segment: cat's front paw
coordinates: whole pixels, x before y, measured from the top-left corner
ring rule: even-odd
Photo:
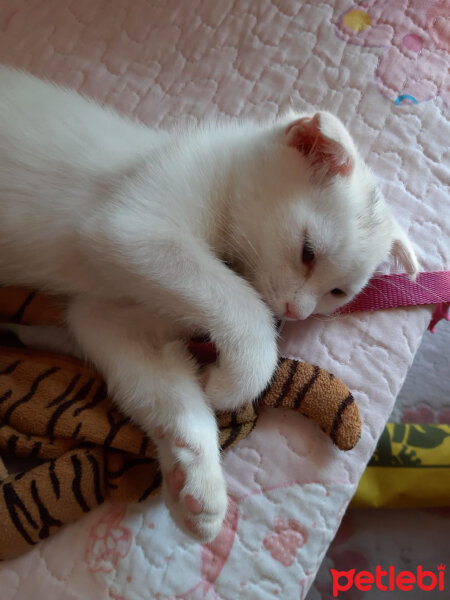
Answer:
[[[204,385],[204,391],[212,407],[216,410],[233,410],[243,404],[255,400],[268,385],[276,368],[278,357],[276,340],[275,335],[269,335],[257,343],[246,342],[245,346],[228,355],[222,354],[217,364],[210,365],[205,372]]]
[[[158,445],[160,462],[163,473],[163,497],[176,524],[190,536],[203,543],[211,542],[219,533],[223,525],[226,513],[228,501],[225,482],[218,454],[208,452],[200,445],[188,443],[186,439],[169,433],[160,431]]]

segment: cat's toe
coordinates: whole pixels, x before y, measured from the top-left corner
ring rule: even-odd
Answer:
[[[221,531],[226,514],[228,502],[225,486],[221,489],[217,489],[217,493],[213,496],[209,493],[209,498],[205,497],[201,499],[190,494],[184,495],[184,504],[188,509],[189,513],[187,517],[189,523],[188,530],[195,538],[204,543],[211,542]]]
[[[185,484],[186,477],[184,471],[180,467],[176,467],[173,471],[166,473],[165,478],[165,482],[170,493],[176,498],[178,497]]]
[[[170,468],[163,472],[163,493],[165,501],[176,524],[190,536],[204,543],[212,541],[220,532],[225,518],[228,502],[225,482],[218,457],[214,459],[200,448],[192,448],[184,438],[173,437],[171,447]],[[165,445],[168,441],[168,436],[164,436]],[[166,446],[165,459],[169,449]],[[163,457],[162,463],[166,462]]]
[[[165,476],[165,499],[172,516],[177,525],[189,535],[204,543],[212,541],[217,536],[221,529],[225,518],[227,506],[227,498],[225,484],[216,481],[214,486],[209,483],[202,488],[197,480],[194,484],[195,477],[189,477],[189,472],[185,475],[178,466],[174,471]],[[215,486],[215,493],[212,492]]]
[[[184,499],[184,502],[186,506],[190,512],[196,515],[198,515],[203,512],[204,507],[203,506],[200,501],[190,494],[187,494]]]
[[[183,528],[188,535],[203,543],[208,543],[214,540],[221,531],[226,516],[227,500],[225,496],[225,501],[222,506],[215,505],[213,508],[209,507],[212,512],[206,510],[205,508],[197,499],[193,498],[192,504],[185,503],[188,509],[188,514],[183,519]]]

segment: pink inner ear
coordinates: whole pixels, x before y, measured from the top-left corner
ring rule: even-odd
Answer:
[[[325,168],[328,175],[333,176],[339,175],[347,177],[352,173],[353,167],[353,160],[348,154],[345,148],[337,141],[327,137],[323,134],[320,128],[320,117],[317,113],[313,118],[304,117],[292,123],[287,127],[285,132],[287,136],[289,146],[295,148],[310,159],[313,165],[321,168]]]

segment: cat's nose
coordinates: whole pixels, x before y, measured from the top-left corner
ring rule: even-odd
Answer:
[[[295,306],[290,303],[286,303],[285,310],[284,315],[283,313],[283,318],[293,320],[298,320],[301,318],[300,317],[299,313],[295,307]]]

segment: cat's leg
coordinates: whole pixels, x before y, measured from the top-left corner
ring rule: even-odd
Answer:
[[[196,328],[208,333],[219,351],[219,361],[209,368],[205,391],[213,407],[218,410],[233,409],[256,398],[268,384],[277,364],[277,347],[274,320],[270,311],[253,288],[248,283],[215,257],[208,247],[192,237],[182,233],[158,235],[139,229],[140,225],[136,223],[125,232],[107,226],[107,215],[103,220],[97,223],[96,234],[97,252],[104,268],[106,264],[114,278],[129,295],[148,306],[155,305],[162,308],[173,319],[187,319]],[[115,221],[125,222],[125,217],[120,220],[116,214]]]
[[[141,309],[124,307],[102,302],[86,302],[77,300],[68,309],[67,322],[86,355],[97,367],[106,379],[110,393],[121,410],[145,431],[157,444],[163,479],[164,497],[175,522],[192,536],[204,542],[213,540],[221,529],[227,506],[226,485],[221,467],[217,425],[212,409],[208,404],[199,382],[197,365],[189,353],[185,342],[175,338],[170,323],[160,319],[152,321]]]
[[[8,331],[14,334],[26,347],[34,349],[55,352],[69,355],[80,358],[84,358],[82,351],[75,339],[68,329],[62,326],[32,325],[27,325],[10,323],[0,324],[0,330]]]

